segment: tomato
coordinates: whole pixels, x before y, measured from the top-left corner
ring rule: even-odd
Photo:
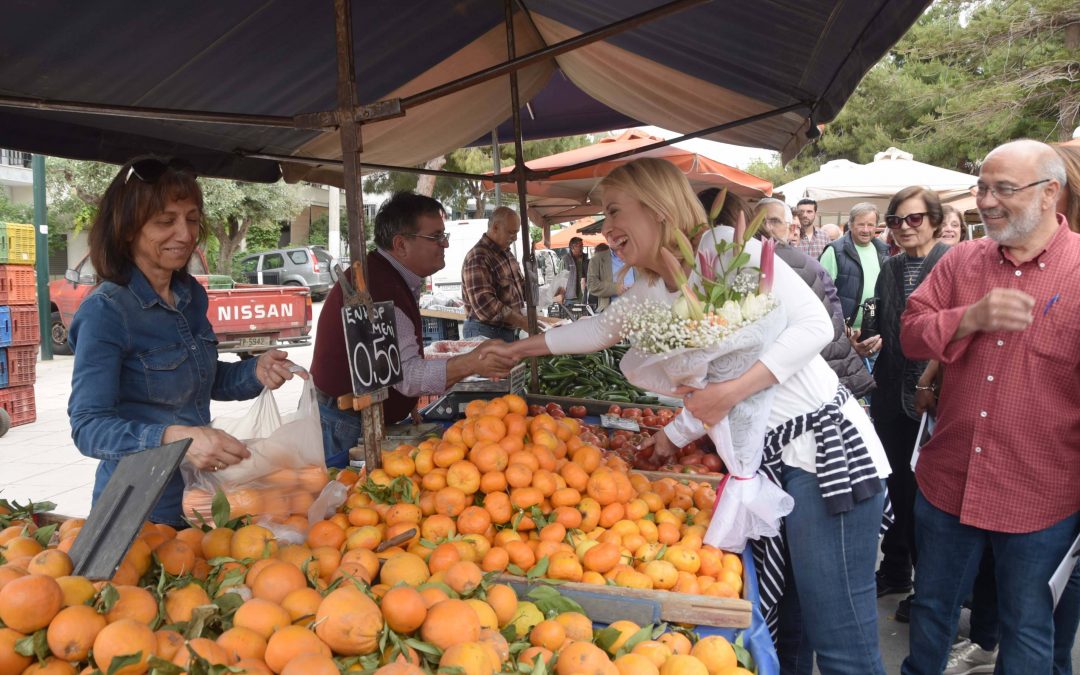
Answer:
[[[607,415],[620,416],[622,412],[622,408],[618,405],[612,404],[607,411]]]
[[[652,408],[645,408],[643,412],[643,416],[653,416],[656,414],[655,413]]]
[[[587,410],[585,406],[571,406],[568,411],[569,416],[577,418],[584,418],[587,414]]]
[[[702,464],[706,466],[710,471],[717,472],[723,468],[723,462],[719,456],[715,454],[706,454],[702,460]]]
[[[637,408],[627,408],[622,411],[622,417],[626,419],[638,419],[642,417],[642,411]]]
[[[550,409],[547,411],[550,416],[555,419],[561,419],[566,417],[566,413],[560,408],[556,408],[554,409]]]
[[[646,426],[655,427],[660,426],[660,418],[654,415],[646,415],[641,418],[641,423]]]
[[[528,405],[528,415],[534,417],[545,413],[546,411],[544,407],[539,405]]]

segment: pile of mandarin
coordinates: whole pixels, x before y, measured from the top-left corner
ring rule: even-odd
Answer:
[[[737,663],[736,649],[720,636],[700,638],[682,629],[620,621],[602,629],[556,593],[522,599],[492,574],[504,571],[578,581],[733,596],[742,584],[739,558],[700,544],[713,495],[709,488],[667,480],[648,483],[577,439],[575,421],[525,416],[523,399],[508,397],[470,405],[467,417],[438,439],[386,453],[384,467],[365,476],[348,469],[333,477],[348,488],[347,502],[331,518],[311,524],[300,514],[279,514],[274,518],[306,533],[303,543],[286,543],[247,516],[179,531],[164,525],[145,524],[111,581],[97,583],[73,574],[69,552],[84,522],[76,518],[39,529],[28,515],[0,506],[0,675],[31,673],[200,673],[237,672],[316,675],[355,672],[384,675],[445,672],[478,675],[501,673],[717,675],[748,675]]]

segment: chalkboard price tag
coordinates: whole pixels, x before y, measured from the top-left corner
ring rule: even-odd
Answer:
[[[610,429],[623,430],[638,432],[640,431],[640,425],[636,420],[628,418],[623,418],[612,415],[602,414],[600,417],[602,427]]]
[[[358,396],[399,383],[403,377],[396,331],[394,303],[387,301],[375,303],[373,316],[369,317],[366,308],[362,305],[354,307],[346,306],[342,308],[343,321],[353,393]]]

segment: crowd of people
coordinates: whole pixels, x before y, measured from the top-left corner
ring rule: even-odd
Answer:
[[[817,226],[817,205],[805,199],[796,206],[797,230],[783,201],[728,199],[716,221],[701,229],[715,194],[696,194],[676,167],[659,159],[636,159],[611,172],[599,186],[607,245],[588,259],[577,240],[564,258],[564,300],[596,297],[599,316],[517,340],[527,327],[524,276],[510,249],[522,226],[514,210],[500,207],[462,265],[466,335],[491,338],[471,352],[446,360],[425,360],[418,298],[425,278],[442,268],[448,239],[442,205],[427,196],[400,192],[381,206],[375,219],[375,248],[365,258],[373,300],[392,302],[404,377],[383,406],[387,423],[409,418],[420,394],[443,392],[466,376],[504,377],[524,357],[597,351],[618,341],[624,315],[609,308],[617,298],[674,302],[679,285],[663,254],[675,250],[678,232],[706,251],[762,211],[761,237],[778,241],[773,292],[784,309],[785,326],[773,345],[741,377],[682,394],[687,413],[706,425],[719,423],[737,403],[769,387],[775,390],[762,464],[795,503],[774,546],[756,548],[768,613],[784,673],[884,673],[878,642],[877,597],[904,594],[896,617],[910,620],[910,653],[901,670],[906,675],[975,673],[1071,673],[1070,656],[1080,617],[1080,567],[1067,568],[1069,582],[1056,605],[1047,584],[1080,531],[1080,409],[1075,402],[1080,373],[1080,148],[1016,140],[993,150],[982,163],[974,194],[987,237],[968,241],[963,219],[928,188],[913,186],[895,194],[882,215],[871,203],[853,207],[843,233]],[[103,282],[78,310],[69,335],[76,357],[69,411],[76,446],[99,460],[95,500],[124,455],[189,437],[188,462],[211,472],[242,461],[248,454],[240,441],[210,427],[209,399],[243,399],[280,386],[298,371],[278,349],[239,363],[220,362],[206,314],[206,292],[186,271],[187,261],[204,234],[201,193],[190,166],[143,157],[125,164],[110,185],[90,233],[91,257]],[[320,406],[326,464],[342,467],[361,433],[359,415],[336,404],[351,392],[340,309],[349,300],[340,282],[324,301],[310,374]],[[150,519],[181,527],[181,478],[175,475]],[[694,427],[676,423],[654,436],[655,454],[664,458],[694,439]],[[971,599],[971,636],[956,641],[961,604]],[[839,480],[852,496],[841,503],[824,495]],[[897,249],[892,255],[876,231],[882,219]],[[753,266],[759,261],[761,243],[753,240],[745,247]],[[821,471],[839,452],[841,468]],[[924,414],[936,422],[927,438]],[[879,530],[891,520],[879,550]]]

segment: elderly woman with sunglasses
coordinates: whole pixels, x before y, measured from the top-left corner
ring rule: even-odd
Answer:
[[[106,191],[89,234],[90,257],[101,283],[82,303],[71,323],[69,339],[74,349],[75,361],[68,409],[75,443],[82,454],[100,460],[92,497],[96,502],[120,460],[130,454],[186,438],[192,439],[185,460],[200,470],[217,470],[241,461],[249,455],[241,441],[210,427],[209,400],[242,400],[256,397],[264,387],[275,389],[293,376],[285,353],[274,349],[246,362],[232,363],[217,361],[217,340],[206,315],[209,300],[203,287],[185,269],[205,231],[202,194],[192,168],[186,162],[145,157],[125,163]],[[181,502],[184,484],[178,471],[172,477],[149,518],[153,521],[183,528]]]
[[[877,386],[871,401],[871,416],[892,468],[887,484],[894,509],[895,521],[882,540],[883,559],[877,574],[878,596],[911,591],[914,558],[913,533],[914,477],[910,465],[923,407],[921,399],[933,393],[931,384],[922,380],[928,363],[910,361],[902,352],[900,344],[900,319],[911,293],[920,285],[943,255],[950,250],[948,245],[939,242],[944,215],[938,195],[927,187],[913,186],[900,191],[891,200],[886,213],[885,221],[902,252],[884,261],[875,288],[880,351],[873,373]],[[897,613],[900,620],[905,620],[908,603],[902,602]]]

